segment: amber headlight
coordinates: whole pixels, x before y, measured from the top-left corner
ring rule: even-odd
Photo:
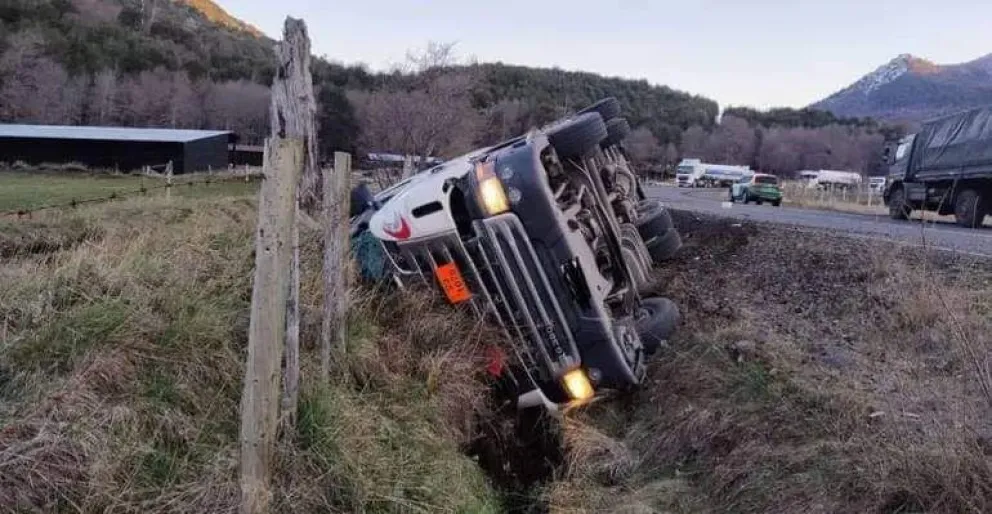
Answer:
[[[595,393],[592,385],[586,373],[581,369],[576,369],[567,373],[563,379],[563,385],[570,398],[577,401],[586,401],[592,399]]]
[[[487,215],[492,216],[506,212],[510,210],[510,204],[505,190],[502,183],[495,173],[493,163],[485,162],[477,163],[475,172],[478,188],[478,195],[480,203]]]

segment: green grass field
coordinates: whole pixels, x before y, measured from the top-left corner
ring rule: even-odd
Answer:
[[[81,202],[108,197],[115,194],[123,198],[142,196],[141,189],[146,188],[145,196],[164,196],[166,192],[164,179],[134,175],[90,174],[86,173],[62,174],[0,171],[0,212],[37,209],[47,206],[68,204],[74,201]],[[252,193],[257,190],[257,184],[230,177],[199,175],[176,176],[170,195],[188,198],[217,196],[235,196]]]

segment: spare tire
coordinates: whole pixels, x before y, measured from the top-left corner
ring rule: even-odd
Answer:
[[[665,345],[674,332],[681,319],[680,313],[675,303],[666,298],[656,297],[643,299],[635,317],[635,326],[647,354],[652,355]]]
[[[630,124],[626,118],[615,118],[610,120],[606,123],[608,136],[602,143],[602,147],[614,146],[619,144],[628,137],[631,132]]]
[[[551,128],[548,132],[548,139],[561,159],[580,159],[592,153],[607,136],[607,128],[601,116],[596,113],[587,113],[576,117],[556,127]]]
[[[609,121],[621,115],[621,107],[619,101],[613,97],[607,97],[576,113],[580,115],[588,113],[598,113],[604,121]]]

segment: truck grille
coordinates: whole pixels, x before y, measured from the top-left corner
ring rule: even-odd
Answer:
[[[513,344],[515,353],[529,373],[536,373],[541,380],[554,380],[580,363],[579,354],[560,305],[543,267],[518,218],[511,213],[473,222],[474,236],[464,241],[453,231],[428,239],[386,246],[395,257],[394,263],[402,283],[422,282],[437,287],[433,272],[441,265],[455,262],[474,295],[470,303],[476,315],[482,318],[492,318],[500,324]]]

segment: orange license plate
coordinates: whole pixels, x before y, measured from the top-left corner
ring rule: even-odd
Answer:
[[[472,295],[455,263],[452,262],[438,266],[435,273],[448,300],[453,304],[457,304],[465,302],[471,299]]]

